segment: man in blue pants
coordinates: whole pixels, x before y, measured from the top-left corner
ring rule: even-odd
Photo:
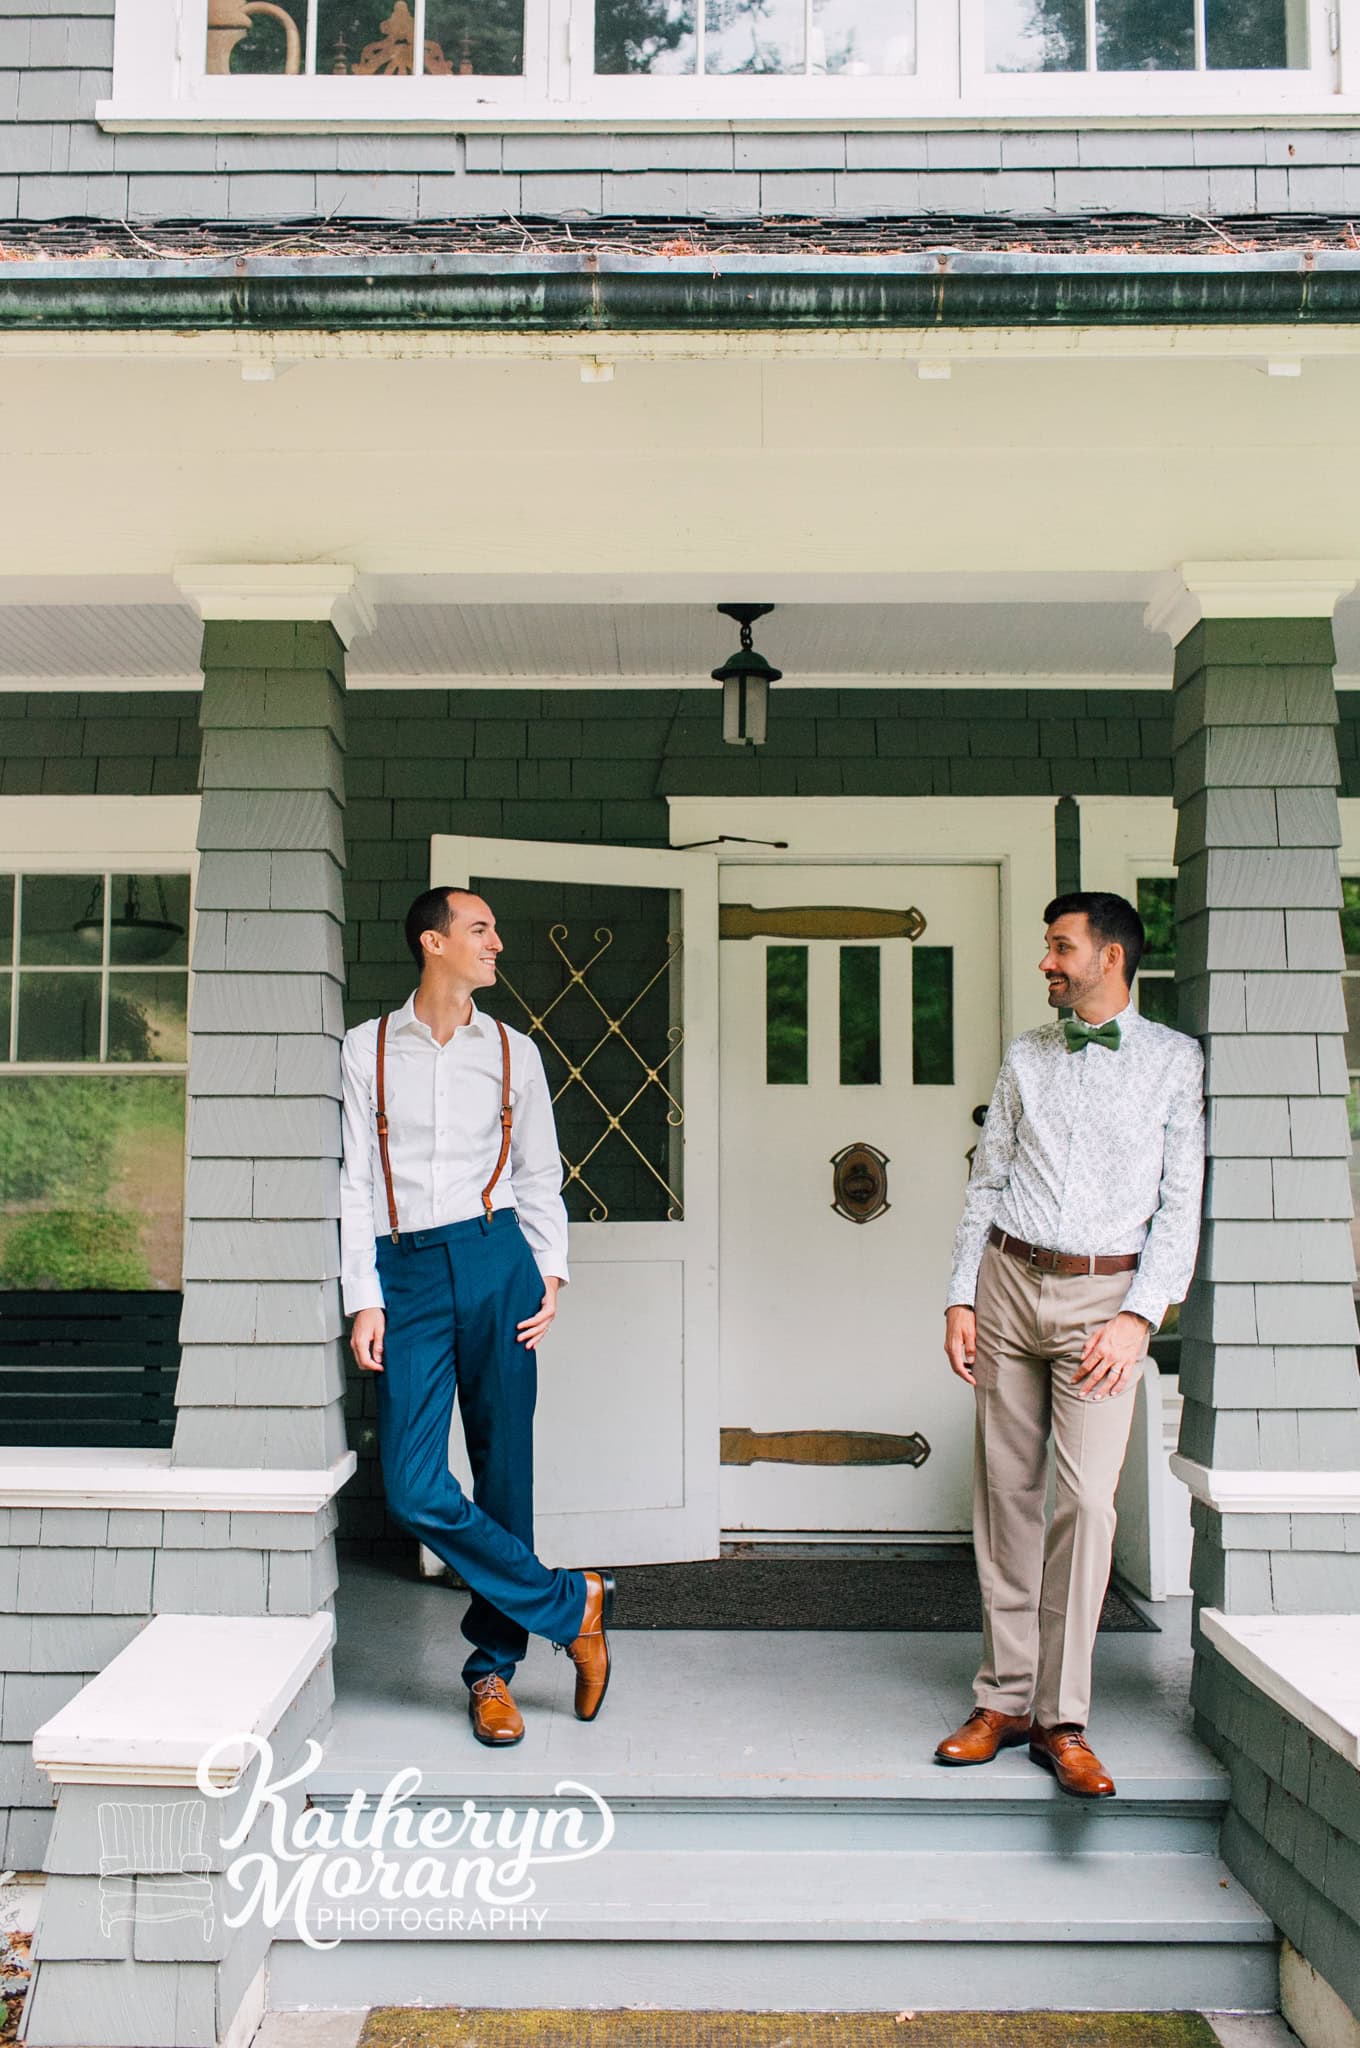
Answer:
[[[342,1292],[357,1366],[377,1374],[381,1460],[389,1513],[460,1574],[472,1593],[462,1630],[473,1647],[463,1666],[473,1733],[488,1746],[507,1746],[522,1739],[524,1723],[508,1687],[533,1631],[566,1649],[576,1668],[574,1712],[585,1721],[598,1714],[609,1679],[610,1573],[547,1568],[533,1552],[533,1432],[537,1346],[553,1322],[559,1286],[567,1279],[567,1226],[551,1100],[539,1052],[529,1039],[477,1011],[473,991],[494,985],[502,943],[488,904],[467,889],[434,888],[417,897],[405,919],[405,936],[420,974],[419,987],[398,1011],[347,1032],[342,1049],[344,1156],[341,1184]],[[456,1392],[475,1486],[470,1501],[448,1467],[448,1437]]]

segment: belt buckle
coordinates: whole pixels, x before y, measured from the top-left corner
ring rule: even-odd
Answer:
[[[1042,1248],[1031,1244],[1027,1249],[1026,1264],[1032,1268],[1038,1268]]]

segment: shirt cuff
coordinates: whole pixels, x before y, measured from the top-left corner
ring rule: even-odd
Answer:
[[[1139,1276],[1136,1276],[1121,1306],[1121,1311],[1139,1315],[1150,1324],[1150,1335],[1155,1335],[1160,1328],[1170,1304],[1150,1288],[1139,1286]]]
[[[380,1281],[375,1273],[352,1279],[342,1279],[342,1297],[344,1313],[351,1316],[362,1310],[370,1308],[385,1309],[385,1304]]]

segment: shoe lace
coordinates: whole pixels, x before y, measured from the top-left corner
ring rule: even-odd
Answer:
[[[488,1674],[475,1681],[471,1688],[473,1696],[482,1699],[499,1698],[504,1690],[504,1682],[498,1674]]]

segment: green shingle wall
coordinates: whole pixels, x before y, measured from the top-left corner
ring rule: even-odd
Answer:
[[[197,786],[199,751],[199,697],[196,691],[158,692],[0,693],[0,795],[143,794],[167,795],[192,794]]]
[[[355,688],[348,695],[347,815],[347,1016],[353,1022],[405,997],[408,966],[397,925],[412,896],[428,882],[428,839],[436,832],[665,846],[668,795],[1148,795],[1171,797],[1171,700],[1168,692],[987,689],[776,690],[772,696],[769,741],[758,751],[723,744],[717,690],[372,691]]]

